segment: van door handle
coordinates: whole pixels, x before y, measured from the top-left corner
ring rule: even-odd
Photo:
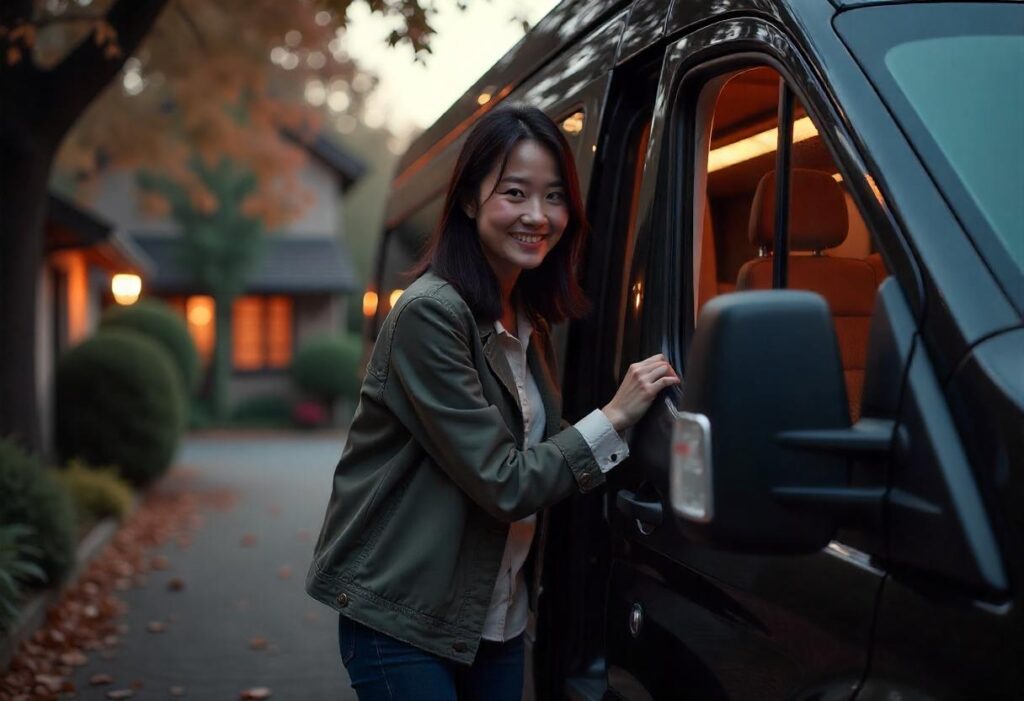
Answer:
[[[653,526],[661,523],[663,516],[663,508],[660,501],[653,502],[638,500],[634,492],[626,490],[620,490],[616,497],[616,505],[619,512],[644,524]]]

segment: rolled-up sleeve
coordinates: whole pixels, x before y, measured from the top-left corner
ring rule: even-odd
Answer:
[[[589,446],[602,472],[606,473],[629,456],[629,446],[616,431],[607,416],[600,409],[596,409],[574,425]]]

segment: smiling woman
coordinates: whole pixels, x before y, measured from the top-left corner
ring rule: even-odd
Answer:
[[[594,489],[604,482],[604,475],[630,454],[620,433],[640,419],[661,389],[680,381],[662,355],[634,364],[612,401],[571,426],[563,422],[549,324],[581,315],[588,307],[574,273],[587,229],[572,151],[556,124],[538,108],[502,105],[481,118],[469,134],[458,156],[436,230],[419,265],[418,278],[394,301],[373,347],[345,450],[335,472],[332,496],[307,580],[308,593],[339,611],[340,654],[360,699],[408,698],[520,700],[523,686],[524,638],[529,606],[528,559],[538,577],[543,538],[546,508],[570,495]]]

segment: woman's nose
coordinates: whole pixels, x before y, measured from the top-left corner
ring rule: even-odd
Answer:
[[[537,226],[543,223],[544,219],[544,215],[542,203],[534,198],[530,198],[525,204],[525,208],[520,217],[523,223],[532,226]]]

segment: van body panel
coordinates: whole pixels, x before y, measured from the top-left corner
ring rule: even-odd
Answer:
[[[461,134],[479,117],[498,103],[493,100],[481,106],[477,99],[485,92],[493,97],[505,97],[558,54],[584,36],[615,9],[629,4],[621,0],[564,0],[549,13],[503,57],[481,76],[465,94],[460,98],[432,125],[416,138],[399,161],[396,172],[398,181],[410,177],[416,163],[455,135]]]
[[[664,35],[667,10],[671,0],[636,0],[631,7],[626,29],[621,42],[617,63],[622,63],[628,61],[642,51],[660,40]]]

